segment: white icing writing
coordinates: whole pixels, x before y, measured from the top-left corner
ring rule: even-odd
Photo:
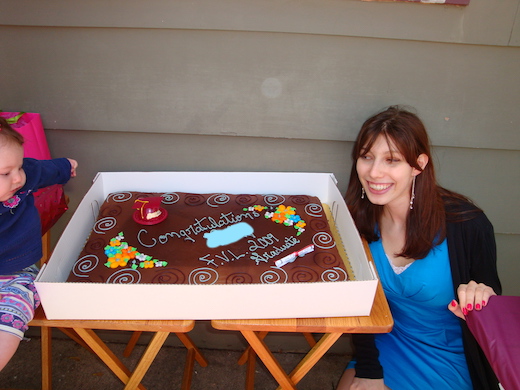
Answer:
[[[213,258],[210,253],[198,259],[202,261],[205,261],[207,265],[212,265],[218,267],[218,261],[222,265],[230,262],[235,261],[246,256],[246,254],[236,254],[230,250],[221,251],[219,254],[212,255],[214,256]]]
[[[219,219],[217,220],[212,217],[204,217],[200,219],[195,219],[195,222],[188,226],[187,228],[176,231],[168,232],[161,235],[156,238],[148,236],[148,231],[143,228],[138,233],[138,239],[140,244],[146,247],[154,247],[157,243],[166,244],[170,239],[181,238],[187,241],[196,242],[194,237],[202,233],[241,222],[242,220],[249,219],[253,220],[261,215],[258,212],[254,211],[240,214],[234,214],[233,212],[225,213],[221,213]]]
[[[273,245],[281,241],[271,233],[270,233],[262,237],[250,239],[248,240],[249,248],[249,252],[241,253],[238,254],[230,250],[226,250],[222,251],[217,254],[208,254],[199,258],[200,261],[206,262],[206,265],[212,265],[216,267],[235,261],[247,256],[258,265],[262,262],[267,262],[272,259],[278,257],[284,252],[301,242],[298,238],[291,236],[284,238],[284,243],[281,245]]]
[[[252,253],[253,252],[259,249],[264,249],[271,245],[275,244],[274,243],[279,241],[279,239],[275,237],[272,233],[270,233],[266,235],[266,236],[255,239],[247,240],[250,245],[249,249]]]
[[[250,255],[251,259],[255,261],[257,266],[260,262],[267,262],[272,259],[280,256],[280,254],[301,242],[298,238],[294,237],[285,237],[285,244],[278,246],[273,246],[267,251],[261,254],[255,252]]]

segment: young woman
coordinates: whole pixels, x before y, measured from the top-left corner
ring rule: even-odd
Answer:
[[[496,250],[493,227],[483,212],[466,197],[443,188],[437,184],[430,148],[429,138],[422,122],[414,113],[394,105],[372,117],[363,124],[352,151],[353,165],[346,200],[360,234],[369,242],[379,276],[394,318],[394,328],[389,334],[373,335],[353,335],[355,354],[339,384],[338,389],[391,389],[395,390],[422,389],[464,390],[475,389],[498,389],[497,380],[483,354],[465,324],[464,315],[471,310],[481,310],[487,303],[490,296],[502,293],[496,267]]]
[[[33,192],[41,188],[54,184],[63,184],[76,175],[77,161],[65,158],[39,161],[34,159],[24,158],[23,137],[9,126],[4,118],[0,118],[0,372],[15,352],[39,303],[39,298],[33,283],[38,271],[34,264],[42,257],[41,226],[39,215],[34,203]]]

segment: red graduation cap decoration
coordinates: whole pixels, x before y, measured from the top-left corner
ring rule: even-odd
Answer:
[[[161,207],[162,200],[163,198],[159,196],[155,197],[146,197],[137,199],[134,203],[133,209],[137,209],[136,210],[133,215],[133,219],[138,223],[145,225],[150,225],[157,224],[161,222],[166,218],[168,213],[165,209]]]

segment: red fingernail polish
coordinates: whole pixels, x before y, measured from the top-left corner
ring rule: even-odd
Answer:
[[[481,305],[480,304],[476,304],[475,307],[476,310],[480,310],[481,309]]]
[[[466,313],[468,313],[466,308],[463,308],[462,311],[465,316],[468,314]]]
[[[483,307],[487,305],[487,302],[486,301],[482,301],[482,305]]]
[[[467,306],[467,310],[470,311],[474,308],[473,307],[471,303],[470,302]]]
[[[451,304],[452,307],[456,307],[457,303],[454,299],[453,301],[452,299]]]

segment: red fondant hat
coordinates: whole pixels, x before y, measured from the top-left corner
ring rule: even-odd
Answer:
[[[159,209],[163,198],[159,196],[157,197],[146,197],[137,199],[134,203],[133,208],[134,209],[140,210],[141,214],[141,216],[144,220],[144,216],[146,213],[153,212]]]

